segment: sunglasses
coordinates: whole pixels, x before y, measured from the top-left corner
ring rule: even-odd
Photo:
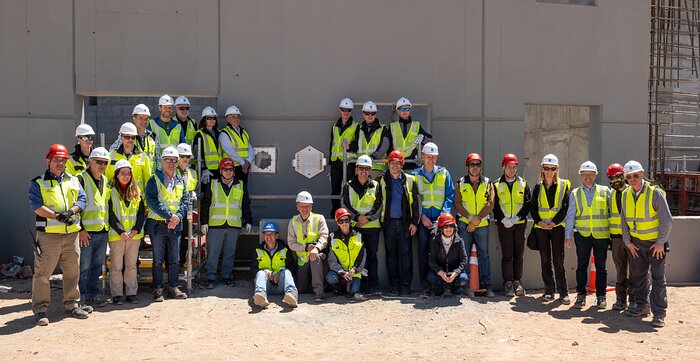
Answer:
[[[222,167],[221,172],[233,172],[234,170],[234,168],[223,168]]]
[[[96,164],[103,166],[106,166],[108,163],[108,161],[100,160],[95,160]]]
[[[376,116],[376,112],[363,112],[364,115],[371,116]]]
[[[397,109],[402,112],[407,112],[411,110],[411,108],[409,107],[402,107]]]
[[[342,218],[336,222],[338,223],[336,224],[346,224],[351,223],[351,220],[348,218]]]
[[[117,174],[120,176],[124,176],[124,177],[128,176],[132,176],[131,171],[127,170],[122,170]]]
[[[189,159],[192,157],[189,155],[180,155],[179,157],[183,159]]]
[[[178,107],[179,110],[188,110],[191,108],[189,107]]]
[[[610,181],[611,180],[624,179],[624,175],[622,174],[616,174],[618,175],[614,175],[610,177],[608,177]]]
[[[205,120],[217,120],[217,117],[214,117],[209,116],[205,117]]]
[[[135,140],[136,138],[136,136],[124,135],[122,135],[122,138],[125,140]]]
[[[479,168],[481,167],[481,163],[469,163],[469,167]]]
[[[340,108],[340,111],[343,112],[351,112],[352,110],[353,109]]]
[[[625,179],[628,180],[632,179],[632,178],[636,179],[641,178],[641,175],[638,173],[633,173],[635,174],[630,174],[625,176]]]
[[[357,167],[355,168],[359,171],[357,172],[370,172],[371,170],[371,168],[369,167]]]
[[[83,136],[79,136],[78,138],[83,141],[91,141],[93,140],[93,136],[91,135],[87,135]]]
[[[556,171],[557,169],[557,167],[548,167],[544,166],[542,167],[544,171]]]
[[[168,163],[177,163],[178,160],[174,158],[163,158],[163,162]]]

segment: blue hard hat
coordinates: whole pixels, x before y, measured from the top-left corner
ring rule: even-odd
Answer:
[[[273,232],[280,233],[276,224],[272,222],[267,222],[264,226],[262,231],[265,232]]]

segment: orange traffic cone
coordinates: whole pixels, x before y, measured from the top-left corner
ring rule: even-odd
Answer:
[[[472,245],[469,258],[470,276],[470,288],[475,294],[480,293],[484,293],[487,291],[484,289],[480,289],[478,262],[477,250],[474,243]]]
[[[595,284],[596,282],[596,275],[595,260],[593,255],[591,255],[591,257],[589,267],[589,283],[586,289],[587,292],[594,293],[596,292]],[[606,291],[607,292],[615,290],[615,288],[613,287],[608,287],[607,286]]]

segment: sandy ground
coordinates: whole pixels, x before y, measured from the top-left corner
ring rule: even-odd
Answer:
[[[700,360],[700,287],[668,287],[670,308],[664,329],[650,327],[650,317],[643,320],[628,317],[610,309],[599,311],[590,305],[595,297],[588,295],[588,306],[581,311],[555,302],[544,304],[538,298],[542,294],[531,290],[526,297],[510,299],[500,296],[493,301],[448,297],[425,300],[414,298],[372,298],[359,303],[347,301],[343,296],[330,297],[324,304],[314,305],[309,295],[303,295],[298,309],[284,307],[280,296],[271,296],[269,309],[260,311],[249,301],[252,291],[250,282],[237,281],[236,287],[217,286],[214,290],[197,289],[185,300],[167,300],[162,303],[152,303],[149,287],[141,287],[139,305],[111,306],[98,309],[86,320],[78,320],[69,316],[60,306],[61,292],[57,287],[52,290],[53,299],[49,314],[51,324],[46,327],[34,327],[30,304],[31,281],[0,281],[0,287],[10,292],[0,294],[0,360],[160,360],[239,360],[316,359],[354,360],[395,359],[465,360],[472,359],[539,359],[543,358],[568,360],[590,356],[602,359],[629,360],[652,359]],[[614,296],[609,293],[610,305]]]

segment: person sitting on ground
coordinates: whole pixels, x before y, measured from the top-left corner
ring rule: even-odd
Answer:
[[[328,255],[328,263],[330,269],[326,275],[326,280],[334,289],[339,294],[345,293],[346,297],[360,300],[364,297],[359,293],[362,276],[367,274],[365,269],[366,255],[366,251],[363,246],[361,234],[351,228],[351,214],[346,208],[339,208],[335,213],[335,219],[339,229],[328,236],[331,240],[330,245],[330,251]]]
[[[456,221],[453,215],[449,213],[443,213],[438,217],[437,221],[439,229],[439,233],[434,236],[431,243],[428,258],[428,265],[429,269],[427,277],[432,289],[432,292],[435,297],[442,296],[445,291],[445,287],[449,286],[453,295],[457,295],[462,294],[469,297],[473,297],[474,293],[469,286],[469,277],[465,271],[468,266],[468,260],[462,238],[456,233]]]
[[[272,222],[267,222],[262,229],[264,241],[256,249],[256,258],[254,262],[258,267],[252,268],[257,270],[254,281],[255,291],[253,298],[254,304],[261,308],[266,308],[269,304],[267,297],[268,294],[284,294],[283,302],[293,308],[297,307],[298,303],[298,293],[291,270],[294,266],[293,259],[290,251],[282,240],[278,239],[279,231],[277,225]]]

